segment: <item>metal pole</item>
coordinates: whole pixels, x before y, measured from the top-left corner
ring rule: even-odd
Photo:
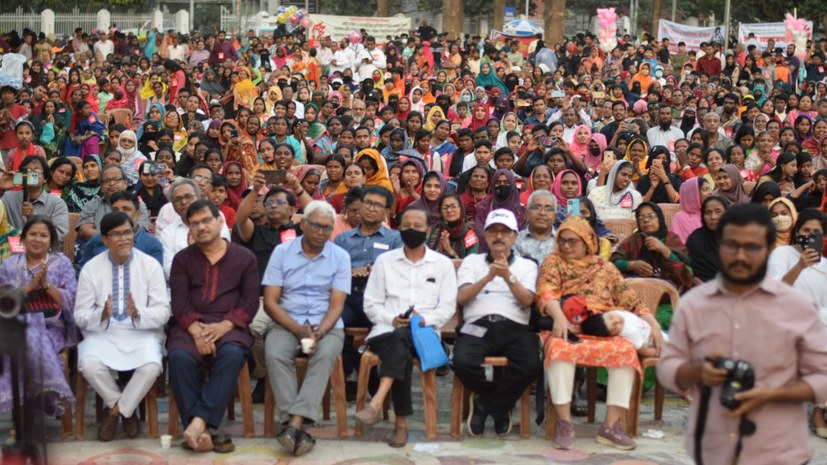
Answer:
[[[725,24],[724,42],[723,46],[724,50],[728,49],[728,44],[731,31],[729,30],[730,28],[731,0],[726,0],[725,5],[724,26]]]
[[[530,0],[526,0],[525,11],[526,20],[530,19],[529,18],[529,4]]]
[[[676,20],[676,14],[677,4],[677,0],[672,0],[671,20],[673,22],[677,21]]]
[[[629,29],[628,33],[633,37],[635,28],[634,23],[634,1],[636,0],[630,0],[629,19],[630,22]]]
[[[194,0],[190,0],[189,3],[189,16],[190,14],[189,20],[190,32],[191,34],[194,29]]]

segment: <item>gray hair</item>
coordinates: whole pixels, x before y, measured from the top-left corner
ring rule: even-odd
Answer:
[[[104,165],[102,169],[101,170],[101,178],[105,171],[107,171],[111,169],[115,169],[119,171],[120,175],[125,179],[127,178],[124,168],[119,164],[112,163],[110,164]]]
[[[720,121],[720,115],[713,111],[708,111],[704,116],[704,122],[712,118],[718,118]]]
[[[304,209],[304,216],[309,217],[315,213],[329,216],[335,223],[336,217],[336,213],[334,208],[330,204],[325,201],[318,200],[314,200],[309,203]]]
[[[196,183],[190,178],[178,177],[173,183],[169,191],[169,198],[172,199],[175,191],[179,188],[185,185],[189,185],[193,190],[196,196],[200,196],[200,189]]]
[[[527,203],[526,208],[531,208],[535,202],[537,200],[543,197],[547,197],[551,199],[552,203],[556,210],[558,206],[556,197],[551,191],[545,190],[539,189],[541,190],[535,190],[529,197]]]

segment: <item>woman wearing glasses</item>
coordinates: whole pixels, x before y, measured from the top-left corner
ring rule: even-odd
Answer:
[[[427,242],[428,247],[441,253],[452,259],[462,261],[467,255],[478,253],[479,241],[473,228],[469,226],[465,220],[466,216],[461,198],[458,194],[447,194],[438,203],[439,223],[432,230]]]

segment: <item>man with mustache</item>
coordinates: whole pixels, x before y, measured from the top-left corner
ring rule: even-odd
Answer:
[[[474,437],[483,435],[487,416],[493,416],[495,432],[500,436],[508,435],[512,428],[511,411],[517,400],[540,373],[541,366],[538,354],[538,339],[528,324],[536,287],[538,267],[532,260],[517,256],[512,249],[518,236],[517,219],[511,211],[497,208],[488,214],[484,227],[484,235],[490,252],[471,255],[465,258],[458,271],[457,283],[459,287],[457,303],[464,307],[463,318],[465,323],[460,329],[454,350],[453,369],[464,385],[474,393],[468,423],[469,434]],[[486,356],[506,356],[510,367],[499,379],[487,375],[483,363]]]
[[[720,272],[715,279],[692,289],[683,296],[676,310],[657,370],[658,380],[674,392],[689,392],[691,397],[701,401],[691,403],[686,444],[698,463],[714,464],[745,463],[753,464],[806,463],[811,459],[806,411],[802,406],[803,402],[823,403],[827,398],[827,355],[823,344],[827,334],[812,300],[786,284],[767,275],[767,263],[771,247],[775,241],[775,230],[768,210],[759,204],[733,206],[719,220],[716,232],[719,243]],[[721,358],[744,361],[752,366],[755,386],[738,387],[730,384],[731,372],[716,366]],[[723,404],[722,388],[725,384],[735,388],[734,404],[729,411]],[[702,422],[699,418],[700,405],[708,405]]]

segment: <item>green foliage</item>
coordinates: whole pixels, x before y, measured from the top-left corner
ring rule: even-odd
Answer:
[[[372,16],[376,15],[377,9],[377,4],[376,0],[322,0],[322,11],[326,14],[342,15],[361,16]]]

